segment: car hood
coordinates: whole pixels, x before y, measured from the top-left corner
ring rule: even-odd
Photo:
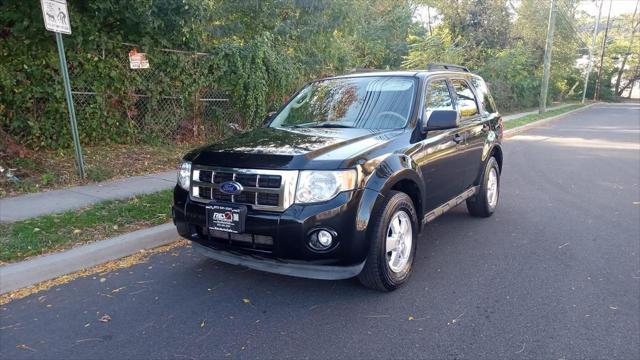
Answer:
[[[365,154],[381,147],[405,133],[405,129],[368,129],[346,128],[259,128],[251,131],[233,136],[221,142],[208,145],[195,149],[185,156],[185,160],[189,160],[197,164],[228,167],[266,169],[332,169],[344,167],[349,167],[351,163]]]

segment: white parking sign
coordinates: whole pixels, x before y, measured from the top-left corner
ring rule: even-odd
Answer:
[[[47,30],[60,33],[71,34],[70,20],[68,14],[66,0],[41,0],[42,9],[45,26]]]

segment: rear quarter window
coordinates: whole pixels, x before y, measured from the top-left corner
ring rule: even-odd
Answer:
[[[457,107],[463,120],[465,119],[473,117],[479,114],[479,112],[477,100],[469,84],[465,81],[461,79],[452,79],[451,81],[454,90],[456,94],[456,99]]]
[[[497,110],[494,101],[484,80],[478,77],[472,77],[470,80],[475,89],[478,96],[478,100],[481,105],[483,113],[493,113],[497,112]]]

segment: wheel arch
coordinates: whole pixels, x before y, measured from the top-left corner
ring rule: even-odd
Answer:
[[[487,159],[487,160],[492,157],[496,158],[500,172],[501,173],[502,173],[503,163],[503,151],[501,145],[497,144],[491,149],[491,151]]]
[[[390,191],[400,191],[408,195],[412,201],[418,217],[418,226],[420,231],[422,224],[421,220],[424,215],[425,189],[425,183],[418,169],[417,164],[409,157],[405,155],[391,156],[384,160],[368,178],[365,186],[367,189],[374,190],[381,195],[376,200],[370,213],[374,213],[386,200]]]

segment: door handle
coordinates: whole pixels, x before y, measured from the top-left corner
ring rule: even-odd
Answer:
[[[464,140],[463,136],[459,134],[455,134],[453,137],[453,141],[458,144],[459,144]]]

